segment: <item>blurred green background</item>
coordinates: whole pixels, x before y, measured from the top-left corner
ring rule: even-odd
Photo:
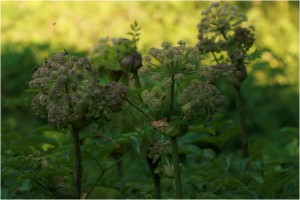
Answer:
[[[1,41],[2,79],[2,128],[13,130],[23,133],[31,129],[35,119],[30,112],[30,95],[26,95],[25,91],[34,69],[42,63],[44,58],[66,49],[73,54],[82,55],[87,55],[99,38],[107,36],[114,37],[126,37],[126,33],[130,31],[130,24],[136,19],[142,27],[141,36],[138,48],[144,55],[149,47],[158,47],[164,40],[173,43],[181,39],[186,40],[191,46],[197,43],[197,25],[201,18],[201,11],[212,2],[83,2],[35,2],[17,1],[15,2],[2,2],[1,23],[2,36]],[[247,84],[253,87],[258,86],[258,90],[245,90],[249,112],[255,112],[255,120],[267,120],[265,126],[271,127],[286,126],[298,126],[298,89],[299,49],[299,2],[266,2],[256,1],[254,2],[234,2],[246,15],[250,24],[254,25],[256,29],[255,33],[256,37],[255,48],[263,50],[262,58],[247,67],[250,75]],[[274,125],[270,119],[274,117]]]
[[[10,153],[11,148],[22,144],[15,141],[25,135],[32,134],[34,129],[47,122],[41,120],[34,116],[30,108],[32,95],[27,89],[30,80],[35,68],[43,62],[44,58],[66,49],[72,54],[87,56],[100,37],[126,37],[126,33],[130,31],[130,24],[136,19],[142,27],[140,40],[138,46],[140,52],[144,55],[150,47],[158,47],[164,41],[168,41],[174,44],[179,40],[186,40],[189,45],[195,45],[197,41],[197,25],[201,18],[201,11],[207,7],[212,2],[170,2],[67,2],[19,1],[10,2],[1,2],[1,112],[2,154]],[[255,27],[256,42],[254,47],[263,51],[262,58],[247,66],[249,76],[244,85],[243,91],[248,115],[248,123],[250,138],[250,153],[257,157],[270,157],[298,156],[299,97],[299,2],[268,2],[262,1],[244,2],[230,2],[239,6],[248,18],[248,23]],[[233,91],[223,86],[224,91],[227,91],[226,116],[236,119]],[[20,148],[21,153],[26,148]]]

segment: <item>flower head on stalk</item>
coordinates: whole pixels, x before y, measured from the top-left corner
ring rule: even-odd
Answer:
[[[144,90],[142,97],[143,101],[153,110],[158,110],[164,107],[169,107],[162,104],[172,102],[170,92],[174,86],[173,98],[178,100],[175,104],[176,109],[173,115],[180,116],[181,120],[193,121],[193,118],[209,119],[210,116],[215,112],[221,111],[221,105],[224,99],[220,91],[212,84],[215,84],[216,80],[222,77],[235,83],[237,82],[231,65],[222,66],[223,64],[212,66],[200,66],[200,61],[203,59],[196,47],[187,47],[185,41],[178,41],[178,46],[172,47],[169,43],[165,42],[161,45],[162,49],[152,48],[148,51],[148,55],[143,58],[144,63],[143,67],[139,70],[140,75],[149,74],[151,79],[157,84],[152,89]],[[163,118],[167,116],[159,116]]]
[[[143,67],[139,69],[139,75],[143,76],[142,75],[150,73],[154,75],[152,79],[158,80],[162,80],[167,77],[169,78],[178,74],[182,79],[185,75],[194,73],[197,69],[200,63],[202,57],[197,48],[195,47],[190,47],[186,46],[186,42],[181,40],[177,42],[178,45],[173,47],[167,42],[163,42],[160,49],[158,48],[149,48],[148,55],[143,57]],[[159,74],[159,76],[156,75]]]
[[[198,38],[200,41],[198,46],[204,46],[210,49],[215,46],[215,51],[219,51],[221,45],[225,38],[233,34],[235,28],[241,25],[241,23],[247,20],[246,16],[243,14],[238,12],[238,8],[227,3],[223,3],[215,2],[210,5],[210,7],[205,10],[201,13],[203,17],[201,21],[198,25],[198,29],[199,33]],[[214,43],[216,45],[209,46]]]
[[[33,75],[29,87],[39,89],[39,94],[34,97],[32,101],[32,108],[36,114],[43,118],[47,118],[49,124],[59,129],[65,128],[70,124],[79,126],[81,125],[85,125],[89,122],[95,120],[102,122],[106,120],[109,112],[114,111],[115,106],[119,108],[121,104],[117,99],[115,102],[110,101],[108,97],[112,96],[112,91],[106,92],[105,88],[99,85],[96,72],[86,58],[68,57],[66,52],[63,52],[52,57],[44,62],[41,67],[39,67]],[[115,96],[119,95],[124,96],[125,88],[123,93],[116,92]],[[116,105],[107,105],[115,103]]]
[[[223,3],[215,2],[207,9],[202,12],[203,17],[198,26],[198,30],[199,32],[198,37],[199,41],[197,44],[199,51],[209,53],[211,51],[217,63],[226,62],[229,60],[234,67],[235,74],[239,73],[239,83],[245,80],[247,76],[246,69],[244,65],[247,61],[248,57],[250,57],[250,61],[254,60],[252,55],[247,55],[247,51],[251,48],[254,43],[254,33],[253,35],[254,27],[252,26],[246,27],[242,27],[243,22],[248,21],[244,13],[240,12],[236,6],[231,5],[227,3]],[[214,52],[219,53],[226,52],[227,56],[225,60],[223,55],[218,59],[214,53]]]

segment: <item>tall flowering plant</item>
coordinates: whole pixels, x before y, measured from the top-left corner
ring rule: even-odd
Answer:
[[[40,92],[32,99],[32,108],[35,113],[42,118],[46,118],[49,124],[57,129],[63,129],[70,128],[73,137],[75,158],[76,184],[75,188],[76,194],[75,198],[80,198],[81,194],[81,162],[79,136],[80,131],[93,122],[102,123],[108,120],[108,114],[111,112],[119,112],[122,108],[123,102],[127,95],[127,88],[119,83],[111,83],[105,86],[99,85],[96,72],[86,58],[68,57],[66,51],[45,60],[43,64],[37,69],[33,75],[29,86],[38,90]]]
[[[185,41],[178,41],[177,46],[172,46],[167,42],[163,42],[160,48],[150,48],[147,55],[143,57],[143,67],[139,69],[139,76],[149,75],[153,82],[153,87],[142,92],[141,96],[145,104],[155,111],[159,111],[168,108],[166,111],[159,115],[159,119],[152,121],[151,125],[161,133],[170,137],[170,141],[172,152],[174,171],[176,198],[182,198],[181,181],[178,154],[177,138],[187,133],[189,125],[196,121],[203,121],[209,119],[214,112],[221,112],[224,97],[218,89],[210,82],[210,78],[218,78],[226,75],[234,80],[235,78],[233,71],[226,74],[217,69],[222,65],[209,67],[200,65],[203,57],[199,50],[195,47],[187,46]],[[213,74],[212,72],[219,72],[219,77],[215,77],[217,73]],[[230,64],[223,67],[231,68]],[[214,69],[212,71],[208,69]]]

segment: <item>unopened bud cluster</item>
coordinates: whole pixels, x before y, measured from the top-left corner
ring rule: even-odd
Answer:
[[[114,102],[109,99],[113,96],[111,90],[108,94],[106,88],[99,85],[96,72],[86,58],[78,58],[74,56],[68,58],[66,52],[63,52],[45,61],[36,71],[32,77],[33,79],[29,84],[31,88],[36,88],[40,90],[39,94],[32,99],[32,107],[35,113],[36,114],[43,118],[47,118],[49,124],[59,129],[65,128],[70,124],[75,125],[93,120],[102,121],[106,119],[108,112],[113,111],[120,110],[123,100],[121,97],[125,97],[126,89],[122,88],[122,92],[118,93],[120,90],[114,94]]]
[[[215,86],[203,81],[199,80],[193,80],[190,85],[190,86],[184,89],[178,98],[178,102],[181,106],[182,112],[183,110],[184,115],[187,119],[191,119],[195,118],[202,119],[209,118],[212,113],[215,112],[222,111],[222,109],[221,104],[222,106],[224,100],[224,96],[221,93]]]
[[[95,46],[93,50],[90,52],[89,57],[92,63],[102,70],[113,70],[117,71],[122,70],[126,72],[137,73],[138,69],[142,66],[142,56],[137,50],[134,42],[128,39],[124,38],[110,38],[106,37],[104,38],[100,38],[98,42]]]

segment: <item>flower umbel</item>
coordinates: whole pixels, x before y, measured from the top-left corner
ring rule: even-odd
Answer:
[[[221,111],[221,106],[224,100],[224,96],[221,93],[215,86],[203,81],[199,80],[193,80],[190,85],[190,86],[184,89],[182,93],[178,98],[178,102],[181,106],[182,111],[184,115],[187,119],[199,118],[202,119],[209,118],[212,113],[217,111]]]
[[[107,114],[111,111],[115,112],[120,110],[122,105],[119,96],[125,97],[127,93],[127,87],[118,86],[107,92],[107,88],[112,86],[103,87],[99,85],[96,72],[86,58],[68,57],[65,51],[52,57],[44,62],[36,71],[32,76],[33,80],[28,84],[32,88],[36,88],[40,90],[39,94],[32,99],[32,107],[35,113],[41,117],[48,119],[48,123],[58,129],[65,128],[70,124],[78,126],[84,126],[89,122],[95,120],[102,122],[107,119]],[[114,101],[110,101],[109,98],[114,98]]]
[[[161,80],[165,78],[174,76],[179,73],[183,75],[188,74],[196,70],[197,66],[199,66],[200,61],[202,57],[200,53],[196,47],[187,47],[185,41],[181,40],[177,42],[178,45],[174,47],[168,42],[162,42],[161,49],[157,48],[152,48],[148,50],[148,55],[143,57],[143,63],[144,63],[143,67],[139,69],[139,75],[143,75],[149,73],[159,73]]]

